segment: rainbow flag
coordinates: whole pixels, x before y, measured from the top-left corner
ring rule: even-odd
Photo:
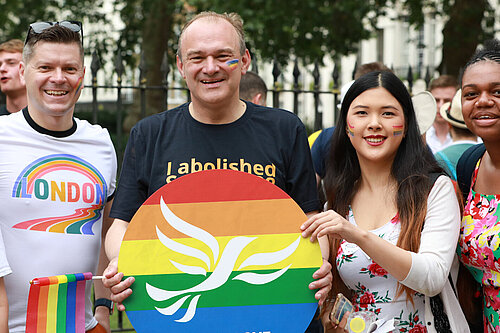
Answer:
[[[26,333],[85,333],[85,287],[86,281],[92,279],[92,273],[89,272],[85,273],[81,273],[38,278],[32,279],[28,299],[26,326]]]
[[[404,126],[403,125],[399,125],[397,126],[393,126],[393,135],[396,136],[402,135],[403,133]]]
[[[319,245],[301,237],[299,227],[307,219],[299,206],[282,190],[262,178],[242,172],[229,170],[209,170],[194,173],[178,178],[159,189],[140,208],[129,225],[121,246],[118,267],[127,276],[134,276],[133,293],[125,302],[127,315],[137,332],[200,332],[204,331],[221,332],[304,332],[312,319],[317,306],[313,291],[308,288],[312,275],[322,263]]]

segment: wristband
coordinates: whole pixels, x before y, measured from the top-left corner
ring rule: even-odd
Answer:
[[[110,315],[113,313],[114,305],[112,301],[108,299],[104,298],[100,298],[94,301],[94,314],[95,312],[97,307],[102,306],[104,306],[108,308],[109,309],[109,313]]]

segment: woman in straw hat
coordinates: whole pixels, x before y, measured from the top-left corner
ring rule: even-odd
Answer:
[[[458,160],[465,150],[478,143],[477,136],[468,129],[463,118],[461,104],[461,90],[459,88],[451,102],[444,103],[440,109],[440,114],[443,119],[447,121],[450,127],[450,134],[453,141],[449,146],[440,151],[435,154],[435,157],[438,162],[452,179],[456,181],[456,167]]]

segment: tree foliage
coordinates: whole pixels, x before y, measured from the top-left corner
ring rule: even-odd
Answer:
[[[103,0],[25,0],[21,1],[13,0],[0,1],[0,22],[2,22],[2,29],[0,29],[0,41],[16,38],[24,40],[30,23],[41,21],[79,20],[91,23],[102,23],[105,18],[103,11]],[[90,45],[100,47],[98,48],[108,47],[109,45],[103,42],[102,33],[104,33],[104,29],[96,29],[94,35],[89,39]]]
[[[335,58],[356,52],[360,41],[373,35],[377,28],[377,18],[387,13],[389,8],[397,8],[401,17],[417,27],[423,24],[426,15],[443,17],[447,22],[444,29],[443,62],[439,69],[455,74],[477,45],[494,33],[495,12],[487,0],[309,0],[147,0],[113,0],[114,8],[124,23],[124,29],[118,32],[119,39],[109,38],[110,22],[103,12],[103,0],[0,0],[0,21],[3,27],[0,31],[0,41],[12,38],[24,38],[29,24],[35,21],[77,19],[90,23],[96,23],[91,33],[85,35],[89,49],[114,54],[119,51],[126,62],[134,68],[139,64],[140,53],[144,53],[147,85],[160,85],[164,79],[160,70],[164,52],[168,52],[170,64],[174,63],[177,38],[181,26],[189,15],[204,10],[237,12],[244,18],[248,45],[251,51],[266,60],[276,59],[283,64],[296,57],[306,63],[322,60],[325,54]],[[161,101],[152,107],[157,108]]]
[[[244,20],[250,48],[265,59],[271,59],[275,58],[284,65],[291,57],[296,57],[306,62],[319,61],[328,54],[335,58],[345,54],[355,52],[359,41],[369,37],[371,33],[370,23],[383,7],[379,1],[369,0],[352,0],[348,1],[330,0],[311,1],[295,0],[277,0],[273,1],[261,0],[192,0],[191,3],[200,10],[213,10],[223,12],[229,12],[234,11],[240,14]]]

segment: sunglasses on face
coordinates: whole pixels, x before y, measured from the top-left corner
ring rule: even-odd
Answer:
[[[79,21],[69,21],[65,20],[58,22],[37,22],[30,24],[30,26],[27,34],[26,39],[24,44],[26,44],[31,37],[35,34],[39,34],[45,30],[53,26],[59,25],[68,29],[74,32],[79,32],[81,35],[81,42],[83,46],[83,32],[82,23]]]

